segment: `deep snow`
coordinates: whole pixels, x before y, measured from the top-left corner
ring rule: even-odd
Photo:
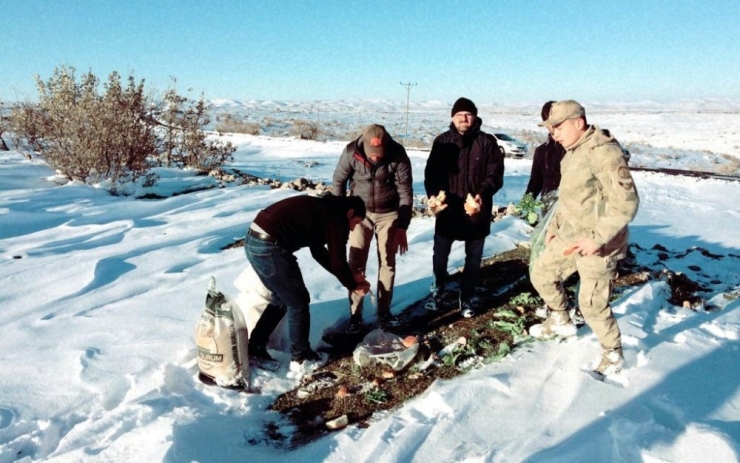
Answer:
[[[251,395],[199,384],[192,331],[203,304],[208,277],[215,276],[221,291],[238,298],[235,282],[247,265],[242,248],[222,250],[240,238],[259,209],[296,192],[235,185],[155,200],[114,197],[101,188],[70,184],[59,186],[50,181],[53,173],[40,159],[28,160],[14,151],[0,153],[0,327],[0,366],[0,463],[15,461],[173,462],[348,461],[387,462],[426,461],[505,462],[525,461],[732,462],[740,456],[740,371],[736,367],[740,344],[740,233],[740,182],[698,179],[635,171],[634,176],[641,199],[640,212],[631,227],[631,241],[645,250],[637,254],[639,262],[682,272],[712,289],[705,296],[713,311],[695,311],[667,303],[667,283],[653,280],[623,295],[614,306],[624,338],[627,369],[611,384],[596,382],[580,371],[596,361],[600,348],[588,328],[568,342],[539,342],[519,348],[503,360],[449,381],[437,381],[429,390],[400,409],[378,415],[368,429],[351,427],[290,451],[265,441],[263,430],[268,422],[289,433],[289,422],[266,408],[277,395],[297,385],[284,368],[275,374],[256,372],[253,380],[263,393]],[[631,112],[604,106],[589,121],[608,129],[632,148],[634,165],[686,168],[719,164],[717,153],[739,157],[738,112],[650,109]],[[345,142],[316,142],[260,136],[226,135],[239,146],[233,166],[259,176],[328,180]],[[414,219],[409,232],[410,251],[399,259],[394,312],[425,295],[431,278],[433,219]],[[346,292],[302,250],[298,255],[312,298],[312,342],[318,345],[322,331],[346,313]],[[494,224],[484,252],[488,255],[507,250],[528,239],[529,226],[510,216]],[[486,129],[537,130],[537,111],[481,109]],[[530,161],[506,159],[505,186],[493,200],[499,206],[518,201],[528,181]],[[218,183],[210,178],[161,169],[162,181],[152,191],[165,195],[195,184]],[[449,121],[442,104],[415,122],[431,133],[444,131]],[[367,101],[353,105],[357,112],[337,112],[348,125],[380,108]],[[423,193],[423,168],[427,153],[411,150],[417,196]],[[449,266],[457,268],[464,257],[460,246],[455,246]],[[317,167],[304,167],[307,159],[319,161]],[[310,114],[312,104],[294,106]],[[286,364],[288,355],[273,351]],[[652,250],[658,243],[669,251]]]

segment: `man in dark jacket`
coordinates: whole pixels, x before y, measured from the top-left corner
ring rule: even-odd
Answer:
[[[433,257],[434,279],[431,288],[432,296],[425,306],[429,310],[438,310],[448,276],[447,267],[449,256],[453,242],[457,240],[465,242],[465,262],[460,290],[460,309],[463,317],[472,317],[475,313],[471,301],[479,275],[485,239],[489,235],[494,193],[503,186],[504,158],[493,136],[481,131],[482,120],[477,117],[477,108],[471,100],[459,97],[451,110],[452,122],[449,129],[435,138],[425,169],[425,189],[428,197],[438,199],[444,191],[445,200],[442,206],[432,208],[436,215]]]
[[[543,208],[543,216],[556,198],[557,192],[561,180],[560,164],[562,159],[565,154],[565,149],[552,138],[552,128],[548,126],[547,128],[549,132],[547,141],[536,148],[534,153],[530,178],[525,194],[531,193],[535,199],[539,196],[545,205]],[[541,115],[543,122],[549,117],[551,107],[554,101],[548,101],[542,106]]]
[[[377,288],[377,316],[380,327],[385,328],[397,325],[397,320],[390,312],[395,276],[396,252],[403,254],[408,250],[406,231],[410,223],[413,198],[411,166],[405,149],[391,138],[383,126],[372,124],[364,129],[362,136],[348,144],[341,155],[333,175],[332,193],[337,196],[345,196],[348,184],[351,194],[363,199],[367,212],[365,219],[350,233],[349,265],[354,274],[364,275],[373,234],[376,239],[379,266]],[[350,321],[347,331],[353,333],[360,332],[362,325],[363,297],[350,290],[349,296],[350,308]]]
[[[297,372],[313,370],[322,364],[322,360],[309,344],[310,321],[309,303],[310,296],[306,287],[294,252],[304,247],[308,247],[314,259],[337,278],[347,289],[362,296],[369,291],[369,283],[361,276],[353,275],[346,260],[346,245],[350,231],[360,223],[365,215],[365,203],[358,197],[337,197],[330,195],[322,198],[307,196],[296,196],[281,200],[259,212],[250,226],[245,239],[245,251],[248,260],[267,289],[272,292],[271,302],[266,310],[287,312],[292,359],[290,369]],[[251,336],[266,341],[283,316],[266,313],[258,322]],[[257,345],[250,342],[251,355],[268,356],[264,344]]]

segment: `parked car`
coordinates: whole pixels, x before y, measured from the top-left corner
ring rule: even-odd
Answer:
[[[504,156],[522,158],[527,152],[528,148],[526,144],[504,133],[493,133],[494,137],[496,138],[501,151]]]

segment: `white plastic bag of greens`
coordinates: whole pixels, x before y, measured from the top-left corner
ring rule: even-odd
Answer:
[[[534,229],[530,239],[531,246],[530,247],[529,272],[531,273],[535,261],[542,253],[546,245],[545,241],[547,233],[546,232],[556,212],[558,205],[557,196],[556,199],[552,202],[543,218]]]
[[[247,326],[242,312],[236,302],[216,289],[215,277],[211,277],[209,281],[205,304],[195,327],[195,340],[198,350],[198,356],[197,363],[202,376],[220,386],[226,387],[249,388],[248,333]]]
[[[367,334],[353,352],[353,357],[356,364],[362,367],[372,365],[377,363],[389,366],[396,371],[402,370],[405,367],[415,358],[419,349],[419,343],[415,342],[408,346],[404,343],[404,339],[395,334],[376,329]]]

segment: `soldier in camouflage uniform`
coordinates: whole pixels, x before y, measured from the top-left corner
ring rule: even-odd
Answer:
[[[561,164],[561,178],[558,204],[546,233],[546,247],[533,265],[531,276],[532,283],[552,312],[543,324],[532,327],[531,334],[539,337],[575,335],[575,328],[568,314],[562,282],[576,271],[581,280],[578,296],[579,306],[586,322],[596,335],[603,349],[602,360],[595,370],[604,374],[619,373],[623,364],[620,330],[609,303],[617,262],[626,255],[628,244],[628,225],[638,212],[639,198],[620,146],[616,140],[597,127],[587,125],[584,107],[572,100],[553,103],[549,118],[539,125],[552,126],[554,139],[567,150]]]

